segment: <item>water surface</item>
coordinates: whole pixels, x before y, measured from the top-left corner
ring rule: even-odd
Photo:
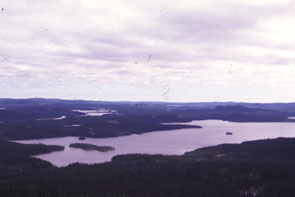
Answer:
[[[103,109],[93,110],[71,110],[74,112],[78,112],[83,113],[85,114],[81,116],[102,116],[108,114],[117,114],[117,110],[109,110],[105,109],[101,108]]]
[[[238,123],[216,120],[205,120],[201,121],[195,121],[186,124],[204,126],[200,129],[194,128],[152,132],[139,135],[135,135],[107,138],[87,138],[81,142],[77,137],[69,137],[55,138],[36,140],[29,140],[17,141],[21,143],[34,143],[32,144],[41,143],[51,145],[61,145],[65,146],[65,150],[61,152],[56,152],[35,156],[38,158],[48,161],[57,166],[61,167],[75,162],[86,163],[98,163],[110,161],[113,156],[121,154],[138,153],[158,154],[179,155],[197,148],[225,143],[239,143],[244,141],[282,137],[295,137],[295,123]],[[69,147],[69,144],[77,142],[94,144],[103,146],[104,145],[115,147],[116,151],[108,152],[86,151]],[[226,132],[232,132],[234,135],[226,135]]]

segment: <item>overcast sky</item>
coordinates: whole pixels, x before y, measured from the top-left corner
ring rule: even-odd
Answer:
[[[95,0],[0,0],[0,97],[24,98],[31,97],[39,97],[72,99],[149,101],[174,101],[189,102],[212,101],[282,102],[295,102],[295,4],[291,1],[269,0],[235,0],[229,1],[191,0],[168,1],[157,0],[135,1]]]

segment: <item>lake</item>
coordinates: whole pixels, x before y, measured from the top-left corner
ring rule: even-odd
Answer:
[[[76,162],[83,163],[100,163],[110,161],[113,156],[122,154],[137,153],[157,154],[176,155],[180,155],[188,151],[191,151],[197,148],[226,143],[240,143],[244,141],[282,137],[295,137],[295,123],[238,123],[216,120],[204,120],[200,121],[194,121],[190,123],[184,123],[191,125],[199,125],[204,127],[200,129],[196,128],[151,132],[139,135],[135,135],[107,138],[87,138],[84,140],[78,140],[78,137],[68,137],[33,140],[26,140],[16,141],[20,143],[31,144],[41,143],[48,145],[61,145],[65,146],[65,151],[57,152],[35,156],[36,157],[50,162],[54,165],[60,167]],[[86,151],[74,148],[70,148],[69,144],[78,142],[94,144],[101,146],[106,145],[114,147],[117,150],[110,152]],[[226,132],[230,132],[234,135],[226,135]]]

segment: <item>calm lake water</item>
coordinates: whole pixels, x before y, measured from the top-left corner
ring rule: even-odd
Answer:
[[[185,129],[151,132],[139,135],[135,135],[107,138],[87,138],[82,141],[75,137],[69,137],[55,138],[36,140],[28,140],[16,141],[20,143],[31,144],[41,143],[49,145],[61,145],[65,146],[65,150],[61,152],[55,152],[36,156],[36,157],[50,162],[59,167],[65,166],[69,164],[77,162],[82,163],[100,163],[110,161],[113,156],[121,154],[138,153],[158,154],[179,155],[197,148],[225,143],[240,143],[244,141],[282,137],[295,137],[295,123],[238,123],[216,120],[206,120],[202,121],[195,121],[186,124],[204,126],[200,129],[195,128],[191,129]],[[86,151],[69,147],[69,144],[78,142],[100,145],[107,145],[115,147],[116,150],[111,152]],[[232,132],[234,135],[226,135],[225,132]]]

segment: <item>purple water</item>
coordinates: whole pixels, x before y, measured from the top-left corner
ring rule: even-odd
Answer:
[[[135,153],[161,154],[174,155],[179,155],[197,148],[225,143],[239,143],[244,141],[282,137],[295,137],[295,123],[238,123],[216,120],[206,120],[202,121],[195,121],[186,124],[203,126],[203,129],[184,129],[152,132],[143,134],[109,138],[87,138],[81,142],[77,137],[69,137],[55,138],[36,140],[30,140],[16,141],[20,143],[31,144],[41,143],[49,145],[61,145],[65,146],[65,150],[61,152],[56,152],[34,156],[36,157],[50,162],[58,167],[65,166],[69,164],[77,162],[82,163],[100,163],[110,161],[113,156],[122,154]],[[95,144],[98,145],[107,145],[115,147],[116,150],[111,152],[86,151],[68,147],[70,144],[75,142]],[[234,135],[226,135],[226,132],[232,132]]]

